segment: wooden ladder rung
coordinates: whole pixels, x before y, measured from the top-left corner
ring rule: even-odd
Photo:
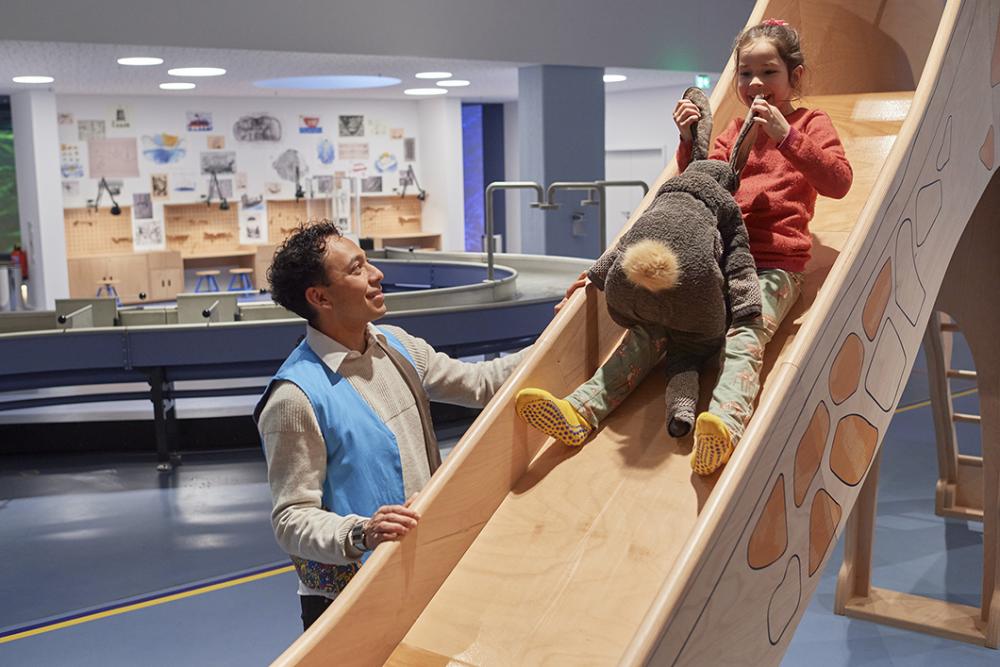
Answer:
[[[976,371],[964,370],[959,370],[949,369],[946,373],[947,377],[951,378],[971,380],[976,380],[977,376]]]
[[[942,322],[939,329],[943,332],[960,332],[960,328],[955,323],[951,322]]]
[[[977,423],[981,423],[981,417],[978,415],[967,414],[961,413],[955,413],[953,416],[953,421],[956,422]]]

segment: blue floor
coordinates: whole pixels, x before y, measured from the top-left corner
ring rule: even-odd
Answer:
[[[300,633],[294,574],[286,571],[287,559],[274,542],[269,523],[270,501],[263,460],[258,450],[210,455],[188,455],[172,476],[158,476],[149,460],[80,456],[0,463],[0,665],[266,665]],[[982,567],[982,524],[940,519],[933,512],[937,468],[930,411],[926,406],[903,411],[894,418],[883,447],[873,578],[875,585],[978,606]],[[833,615],[832,607],[843,546],[837,545],[782,664],[815,667],[850,665],[1000,665],[1000,652]],[[903,394],[902,405],[918,404],[927,398],[926,370],[921,357]],[[960,425],[959,437],[964,453],[978,454],[978,428]],[[974,392],[957,400],[959,411],[978,413],[977,396]],[[967,350],[958,349],[955,367],[971,368]],[[73,619],[106,610],[111,614],[74,625]],[[176,592],[178,600],[155,603]],[[970,386],[954,384],[956,392]]]

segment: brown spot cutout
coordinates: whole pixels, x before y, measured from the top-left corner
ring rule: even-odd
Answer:
[[[870,341],[874,340],[876,335],[891,293],[892,285],[892,277],[891,258],[887,258],[874,283],[863,310],[862,317],[863,327],[866,335]]]
[[[814,497],[811,508],[810,515],[809,576],[813,575],[819,568],[831,544],[842,515],[842,509],[824,489],[819,489]]]
[[[982,163],[983,163],[987,170],[992,170],[994,165],[994,128],[991,124],[983,144],[980,149],[979,156]]]
[[[761,569],[772,564],[784,553],[788,543],[785,505],[784,476],[780,475],[761,514],[758,519],[757,524],[750,538],[748,548],[748,563],[752,569]]]
[[[862,480],[872,460],[878,440],[878,430],[860,415],[848,415],[839,421],[834,435],[830,458],[830,469],[845,483],[854,486]]]
[[[829,376],[829,386],[832,400],[836,404],[840,404],[857,391],[864,358],[864,348],[861,339],[852,332],[844,341],[832,365]]]
[[[829,411],[822,401],[817,406],[796,451],[794,466],[794,499],[796,507],[801,507],[811,483],[820,466],[829,433],[830,423]]]

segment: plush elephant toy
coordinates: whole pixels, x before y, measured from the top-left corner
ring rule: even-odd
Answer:
[[[700,369],[721,352],[730,322],[756,318],[761,314],[761,296],[754,262],[748,247],[748,235],[734,193],[754,139],[751,122],[747,122],[734,147],[731,162],[707,159],[712,122],[709,101],[699,88],[689,88],[683,96],[698,105],[702,116],[693,129],[692,161],[685,171],[663,183],[652,203],[612,248],[605,252],[587,273],[591,281],[606,293],[607,306],[612,319],[623,327],[646,327],[654,337],[666,337],[666,417],[668,433],[677,438],[686,435],[694,425]]]

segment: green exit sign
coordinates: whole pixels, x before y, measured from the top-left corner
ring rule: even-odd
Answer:
[[[697,74],[695,77],[695,84],[699,89],[707,90],[711,88],[711,79],[709,75]]]

